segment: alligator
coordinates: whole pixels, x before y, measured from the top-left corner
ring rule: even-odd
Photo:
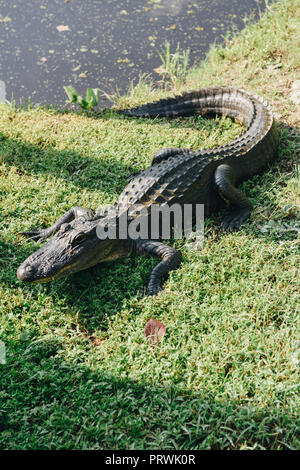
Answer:
[[[209,117],[224,115],[238,121],[244,126],[241,134],[226,145],[197,151],[183,148],[166,148],[159,150],[153,158],[152,165],[142,171],[129,182],[112,208],[116,217],[112,220],[110,209],[96,213],[82,207],[73,207],[48,229],[32,229],[22,234],[36,241],[42,241],[54,234],[51,239],[25,260],[17,270],[17,279],[27,282],[44,282],[59,278],[88,268],[100,263],[125,257],[130,252],[162,258],[151,273],[145,295],[157,295],[162,289],[163,278],[179,266],[182,260],[181,253],[173,247],[166,244],[161,239],[141,238],[98,238],[97,227],[109,225],[111,220],[117,225],[119,218],[125,210],[136,205],[146,208],[150,218],[149,209],[155,204],[164,205],[181,204],[203,204],[208,215],[228,206],[228,212],[222,222],[222,229],[231,231],[238,230],[250,214],[252,207],[251,201],[235,186],[264,170],[276,155],[279,140],[277,127],[269,104],[257,95],[252,95],[248,92],[227,87],[213,87],[190,92],[129,109],[116,110],[123,118],[138,117],[152,118],[161,117],[167,118],[198,115]]]

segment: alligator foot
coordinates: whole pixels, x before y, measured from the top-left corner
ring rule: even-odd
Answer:
[[[42,241],[49,237],[55,233],[61,228],[63,224],[66,224],[78,217],[83,217],[87,219],[92,217],[95,215],[92,211],[82,207],[74,206],[68,211],[60,218],[50,227],[43,229],[33,228],[28,231],[22,232],[18,232],[21,234],[35,241]]]
[[[52,233],[49,233],[49,229],[43,229],[33,228],[28,231],[22,232],[18,232],[22,235],[28,238],[29,239],[36,241],[42,241],[49,237],[49,235]]]
[[[157,282],[156,285],[151,285],[151,287],[149,282],[149,284],[146,290],[146,291],[145,295],[154,297],[158,295],[158,293],[162,291],[163,290],[162,286],[160,282]]]
[[[231,233],[235,230],[239,230],[244,221],[249,217],[251,211],[250,208],[244,208],[242,209],[238,209],[234,210],[223,219],[221,226],[223,230],[227,230],[228,229]]]
[[[170,271],[177,268],[181,262],[181,255],[178,251],[173,248],[158,241],[157,241],[139,239],[135,241],[132,241],[134,249],[140,254],[146,254],[152,256],[158,256],[163,260],[151,271],[149,282],[146,291],[146,296],[156,296],[162,289],[162,282],[163,278],[167,276]]]
[[[216,168],[214,178],[215,184],[221,197],[227,202],[231,203],[230,212],[223,220],[221,226],[223,230],[227,229],[231,232],[235,230],[238,230],[249,215],[252,209],[252,204],[242,192],[235,187],[235,181],[236,177],[235,170],[228,164],[222,164]]]

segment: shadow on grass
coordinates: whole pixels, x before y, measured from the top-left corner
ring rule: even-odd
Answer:
[[[20,175],[28,173],[34,175],[50,175],[56,178],[60,178],[80,188],[86,188],[94,190],[100,190],[108,194],[115,195],[122,191],[128,180],[129,175],[134,171],[132,167],[123,165],[120,161],[114,160],[109,155],[107,161],[100,160],[85,156],[80,154],[74,150],[58,150],[49,144],[45,148],[34,145],[27,141],[7,138],[0,134],[0,141],[1,145],[0,154],[0,160],[6,164],[17,166]]]
[[[47,288],[50,295],[64,301],[67,306],[72,308],[79,313],[78,321],[82,329],[91,335],[96,330],[106,330],[108,319],[119,313],[125,307],[131,307],[136,306],[135,310],[138,315],[140,313],[139,300],[144,293],[151,270],[158,261],[154,259],[129,255],[127,258],[115,262],[98,265],[88,270],[70,276],[59,283],[59,279]]]
[[[122,371],[113,373],[94,370],[83,364],[66,362],[59,357],[58,351],[66,346],[49,337],[36,341],[11,341],[7,343],[7,365],[1,365],[1,393],[6,397],[0,409],[0,449],[188,449],[238,449],[242,448],[271,449],[297,448],[297,420],[293,412],[277,406],[272,407],[257,405],[250,401],[240,402],[233,400],[217,400],[203,389],[196,393],[175,385],[149,384],[126,377]]]

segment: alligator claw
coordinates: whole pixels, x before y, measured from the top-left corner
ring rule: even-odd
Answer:
[[[48,235],[47,231],[42,229],[34,229],[34,228],[29,231],[20,232],[18,233],[26,237],[30,240],[38,241],[42,241],[46,239]]]
[[[163,290],[161,285],[157,285],[146,289],[146,296],[150,296],[154,297],[156,296]]]
[[[249,208],[246,208],[242,209],[236,210],[232,212],[224,218],[221,224],[221,228],[224,230],[229,230],[229,232],[232,232],[240,229],[242,224],[246,220],[250,213],[250,209]]]

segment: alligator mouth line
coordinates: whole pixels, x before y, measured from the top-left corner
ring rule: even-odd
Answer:
[[[46,283],[55,279],[55,276],[49,276],[51,277],[43,278],[39,279],[30,281],[24,281],[31,284]]]
[[[26,283],[35,284],[42,283],[46,283],[54,280],[62,276],[59,275],[64,272],[73,266],[77,264],[75,263],[71,264],[62,268],[54,274],[51,276],[41,278],[32,280],[33,281],[25,281]]]

